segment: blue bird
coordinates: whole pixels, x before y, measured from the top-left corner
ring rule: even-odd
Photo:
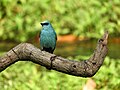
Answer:
[[[46,51],[50,53],[53,53],[55,49],[56,45],[57,37],[56,33],[50,22],[46,20],[46,21],[41,22],[42,28],[41,32],[40,33],[40,47],[42,51]]]

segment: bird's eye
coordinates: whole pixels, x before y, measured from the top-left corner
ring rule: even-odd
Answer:
[[[50,23],[43,23],[43,25],[48,25]]]

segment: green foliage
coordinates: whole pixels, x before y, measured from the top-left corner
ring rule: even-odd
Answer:
[[[100,69],[100,71],[95,75],[97,76],[93,77],[95,81],[96,79],[96,83],[99,85],[98,88],[100,90],[107,90],[105,89],[110,90],[119,90],[120,86],[120,71],[119,73],[120,67],[120,59],[111,59],[107,57],[105,60],[106,60],[104,64]]]
[[[25,41],[35,36],[39,33],[40,27],[39,23],[42,21],[47,19],[51,21],[57,33],[62,35],[67,34],[73,34],[77,36],[81,36],[93,38],[97,38],[101,36],[107,28],[112,35],[119,35],[120,31],[120,18],[119,20],[120,12],[120,1],[118,0],[88,0],[39,0],[0,0],[0,37],[4,40],[9,39],[17,41]]]
[[[77,77],[65,74],[51,70],[52,71],[47,70],[44,68],[40,66],[34,64],[30,62],[18,62],[8,68],[4,71],[0,73],[0,90],[66,90],[67,87],[67,90],[82,90],[83,87],[88,79],[89,78],[85,78]],[[120,66],[120,59],[111,59],[108,57],[107,56],[103,65],[100,69],[95,76],[92,77],[92,78],[95,82],[97,85],[97,90],[119,90],[120,86],[120,72],[119,74]],[[83,56],[75,56],[77,57],[73,59],[86,59],[89,57]]]

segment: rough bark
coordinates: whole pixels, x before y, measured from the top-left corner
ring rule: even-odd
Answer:
[[[49,67],[51,67],[51,69],[62,72],[68,74],[76,76],[86,77],[90,77],[94,75],[99,69],[101,67],[106,55],[108,50],[107,47],[108,32],[105,32],[105,33],[102,39],[99,39],[99,40],[97,44],[97,46],[92,56],[87,60],[79,61],[69,60],[53,54],[48,53],[44,51],[42,51],[38,48],[32,45],[33,44],[26,43],[22,43],[13,48],[4,55],[1,57],[0,58],[0,72],[1,72],[11,65],[12,64],[13,64],[18,61],[31,61],[37,64],[44,66],[48,68]],[[52,67],[51,64],[51,59],[50,61],[51,57],[53,59],[52,63]]]

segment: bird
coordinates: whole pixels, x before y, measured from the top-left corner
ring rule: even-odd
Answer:
[[[46,20],[40,23],[42,26],[42,27],[39,37],[40,35],[40,40],[39,38],[40,42],[40,47],[42,51],[44,51],[48,52],[52,54],[54,51],[56,46],[57,36],[57,35],[51,23],[49,22],[51,21]]]

